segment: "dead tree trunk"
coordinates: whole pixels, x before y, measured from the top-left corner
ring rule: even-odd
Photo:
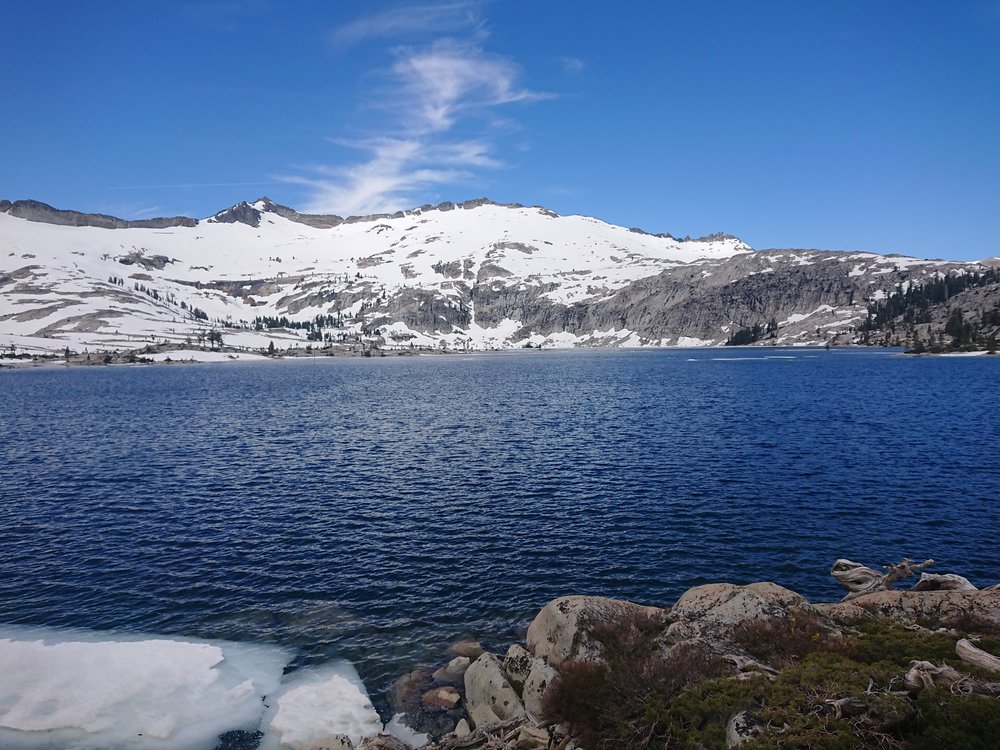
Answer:
[[[886,565],[883,573],[846,559],[838,559],[834,564],[831,570],[831,574],[849,593],[844,597],[845,601],[867,594],[878,591],[890,590],[897,580],[915,575],[935,563],[931,558],[920,564],[915,564],[908,558],[904,558],[900,563],[893,565]]]

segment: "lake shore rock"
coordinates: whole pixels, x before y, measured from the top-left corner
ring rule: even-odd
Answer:
[[[464,696],[452,731],[433,734],[427,750],[582,748],[610,740],[595,732],[640,725],[651,704],[638,713],[629,701],[654,689],[662,715],[642,731],[664,731],[676,706],[708,699],[734,708],[707,721],[694,715],[677,724],[705,747],[734,747],[759,741],[805,742],[848,731],[857,733],[860,743],[844,747],[866,747],[865,742],[903,747],[936,719],[914,723],[921,709],[919,692],[900,690],[910,663],[926,665],[946,657],[952,665],[921,674],[948,674],[953,681],[964,644],[969,633],[978,646],[965,646],[979,666],[1000,663],[1000,589],[969,590],[953,575],[943,581],[962,590],[886,590],[855,596],[846,602],[812,604],[799,594],[770,581],[741,585],[718,583],[693,587],[670,606],[658,607],[605,597],[574,595],[559,597],[546,604],[531,622],[524,643],[511,644],[504,657],[485,651],[470,662],[457,656],[433,672],[433,681],[460,683]],[[998,700],[988,692],[1000,683],[1000,671],[994,683],[978,677],[979,694],[967,700]],[[587,708],[578,714],[572,700],[589,689]],[[790,691],[782,686],[788,680],[816,679]],[[477,642],[459,645],[464,653],[474,653]],[[974,723],[954,731],[976,733]],[[887,675],[883,685],[874,677],[856,675]],[[951,691],[948,701],[964,699]],[[810,677],[797,676],[807,665]]]

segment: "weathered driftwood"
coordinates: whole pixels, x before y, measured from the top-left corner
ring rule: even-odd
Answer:
[[[495,723],[478,728],[469,734],[460,737],[452,736],[446,736],[430,747],[436,750],[470,750],[484,748],[494,748],[498,750],[509,748],[513,750],[521,727],[525,722],[523,718],[517,718],[505,722]]]
[[[934,574],[923,572],[918,582],[913,586],[913,590],[918,591],[978,591],[977,587],[970,582],[967,578],[954,574]]]
[[[981,649],[972,644],[968,639],[960,639],[956,644],[956,653],[961,660],[987,670],[994,671],[1000,673],[1000,658]]]
[[[916,564],[908,558],[904,558],[900,563],[893,565],[886,565],[883,573],[846,559],[838,559],[832,567],[831,574],[849,593],[844,597],[845,601],[867,594],[878,591],[890,590],[896,581],[916,574],[935,563],[931,558],[920,564]]]
[[[856,698],[847,697],[836,699],[828,699],[823,702],[830,706],[833,711],[837,719],[852,717],[861,715],[867,712],[868,708],[867,702]]]
[[[947,689],[954,693],[966,695],[974,693],[989,696],[1000,697],[1000,683],[988,682],[963,674],[951,667],[946,665],[937,666],[930,662],[924,661],[914,661],[904,678],[904,686],[909,693],[916,693],[923,689],[933,687]]]

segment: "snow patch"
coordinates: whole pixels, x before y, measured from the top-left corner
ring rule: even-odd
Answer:
[[[686,348],[691,347],[701,347],[714,346],[714,341],[702,339],[695,337],[681,336],[677,338],[676,347],[682,347]]]

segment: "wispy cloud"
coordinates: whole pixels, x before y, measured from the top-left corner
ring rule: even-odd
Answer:
[[[238,182],[183,183],[175,184],[156,184],[138,185],[110,186],[106,189],[113,190],[148,190],[171,189],[184,189],[205,188],[228,187],[261,186],[281,184],[279,181],[273,180],[268,181]]]
[[[585,63],[581,59],[570,56],[562,56],[556,59],[565,73],[579,73],[583,71],[585,67]]]
[[[432,187],[474,178],[478,170],[502,168],[504,164],[494,151],[499,108],[516,103],[535,101],[549,96],[524,87],[520,67],[511,59],[490,53],[483,49],[481,27],[467,39],[441,38],[423,46],[397,46],[389,50],[391,62],[383,73],[385,82],[373,106],[386,113],[384,130],[375,137],[353,142],[333,141],[366,154],[364,161],[341,167],[316,167],[280,179],[309,188],[311,194],[305,209],[311,212],[361,214],[390,211],[413,205]],[[398,35],[400,29],[413,27],[403,20],[414,8],[383,13],[339,29],[339,33],[352,40]],[[480,124],[480,132],[473,136],[466,135],[469,124]],[[438,8],[472,8],[464,2]],[[421,29],[431,28],[425,17]]]
[[[312,188],[312,196],[305,207],[306,211],[319,213],[366,214],[392,211],[412,203],[418,193],[437,185],[467,178],[471,167],[496,166],[496,162],[486,152],[485,145],[473,141],[435,145],[421,139],[380,138],[371,141],[349,144],[368,153],[368,158],[361,163],[341,168],[314,167],[311,176],[289,176],[286,181]]]
[[[474,0],[456,0],[449,2],[409,6],[394,8],[347,23],[334,29],[330,39],[336,46],[345,47],[371,40],[395,38],[420,34],[451,34],[481,27],[482,23],[480,12],[483,2]]]
[[[464,112],[473,112],[503,104],[545,98],[545,95],[518,87],[519,70],[515,64],[504,58],[488,55],[479,46],[442,39],[424,50],[403,49],[397,51],[398,58],[393,68],[402,98],[400,102],[409,114],[410,127],[419,131],[438,132],[449,130],[455,123],[456,118]]]

